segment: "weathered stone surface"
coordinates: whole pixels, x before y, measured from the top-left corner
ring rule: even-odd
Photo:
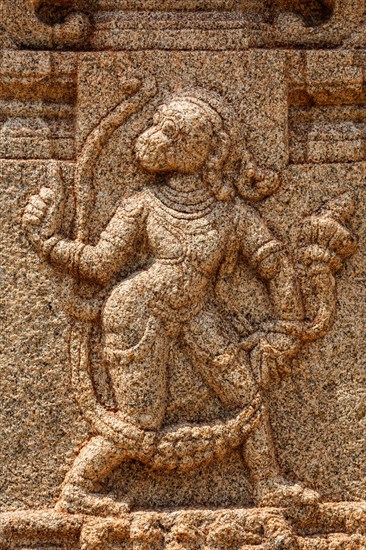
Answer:
[[[2,0],[0,15],[0,164],[2,232],[1,260],[2,296],[0,549],[113,549],[186,550],[303,549],[361,550],[366,547],[365,421],[366,417],[365,330],[366,321],[365,86],[365,9],[362,0],[267,1],[199,0],[126,0],[70,1]]]

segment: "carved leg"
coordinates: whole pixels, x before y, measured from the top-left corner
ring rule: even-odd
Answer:
[[[228,322],[212,304],[206,304],[205,308],[196,316],[190,322],[184,333],[184,341],[188,356],[205,381],[228,409],[240,409],[251,403],[257,394],[257,388],[250,370],[247,354],[239,350],[239,341],[238,336]]]
[[[254,489],[255,502],[262,506],[288,507],[293,505],[298,506],[313,506],[317,504],[320,498],[319,494],[313,490],[302,487],[300,484],[289,482],[282,477],[277,459],[269,419],[269,415],[266,407],[265,409],[262,422],[253,430],[245,444],[243,451],[244,460],[249,468]]]
[[[95,485],[99,482],[103,481],[121,462],[127,458],[126,453],[123,448],[119,447],[115,443],[100,436],[92,438],[84,447],[75,461],[65,480],[60,497],[56,505],[56,510],[62,512],[91,514],[100,516],[121,515],[129,510],[129,504],[126,502],[118,502],[112,498],[99,495],[95,492]]]
[[[102,316],[102,327],[104,335],[104,355],[107,362],[119,418],[124,422],[152,434],[160,428],[164,417],[166,401],[166,364],[170,347],[170,342],[158,320],[153,317],[147,305],[148,300],[143,294],[145,286],[143,275],[122,283],[114,289],[105,306]],[[57,509],[73,513],[78,512],[97,515],[119,515],[129,509],[130,505],[126,502],[122,503],[95,493],[95,485],[111,474],[114,469],[124,461],[132,458],[131,448],[126,449],[103,437],[99,436],[92,439],[83,449],[66,478]]]
[[[248,355],[243,352],[237,351],[239,346],[237,338],[220,314],[213,306],[209,305],[192,319],[184,335],[185,343],[196,368],[221,400],[229,408],[238,408],[248,406],[259,390],[251,372]],[[262,506],[269,506],[312,505],[318,502],[320,497],[315,491],[304,488],[299,484],[293,484],[285,480],[281,475],[280,468],[277,460],[269,418],[268,410],[265,408],[262,421],[253,431],[246,442],[243,451],[244,459],[250,471],[255,494],[255,501]]]
[[[121,417],[125,421],[133,424],[144,430],[155,430],[159,429],[165,414],[167,384],[166,373],[166,365],[171,342],[160,322],[153,314],[149,305],[153,299],[149,292],[147,281],[148,274],[144,272],[119,284],[112,292],[106,303],[102,316],[104,339],[104,355],[109,365],[109,370],[116,403]]]
[[[109,371],[120,418],[127,422],[144,430],[155,431],[159,429],[163,421],[165,412],[167,387],[166,366],[170,345],[169,340],[162,335],[155,334],[151,337],[156,340],[148,351],[144,350],[138,350],[135,359],[129,362],[117,359],[119,350],[109,348]],[[122,350],[123,354],[127,355],[130,350]]]
[[[121,361],[118,348],[109,352],[110,358],[109,365],[111,378],[121,419],[130,424],[152,433],[159,428],[163,420],[165,408],[166,380],[166,361],[170,343],[160,335],[156,334],[156,340],[146,352],[143,358],[139,352],[135,360]],[[118,515],[129,510],[131,503],[117,501],[95,493],[95,484],[106,478],[118,466],[124,461],[131,458],[131,450],[124,449],[106,438],[100,436],[94,438],[84,447],[66,478],[57,509],[74,513],[84,513],[103,516]],[[126,355],[125,350],[121,350],[124,359]]]

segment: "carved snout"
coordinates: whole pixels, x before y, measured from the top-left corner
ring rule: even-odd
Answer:
[[[175,150],[172,146],[172,139],[164,134],[158,127],[154,126],[144,132],[137,140],[135,146],[135,152],[136,158],[142,167],[147,171],[151,173],[161,172],[173,170],[177,169]]]

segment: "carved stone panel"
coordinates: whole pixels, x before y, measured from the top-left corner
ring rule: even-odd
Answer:
[[[278,1],[124,0],[68,1],[2,0],[0,27],[0,179],[2,186],[2,360],[0,549],[168,550],[331,549],[361,550],[366,548],[365,421],[366,417],[365,338],[366,309],[365,262],[365,7],[361,0]]]

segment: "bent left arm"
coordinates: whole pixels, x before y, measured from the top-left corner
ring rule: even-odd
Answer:
[[[242,343],[242,347],[250,353],[252,369],[260,387],[265,390],[274,382],[278,382],[282,375],[290,372],[290,361],[299,349],[304,314],[300,291],[296,276],[294,267],[282,243],[273,236],[266,225],[255,210],[244,204],[240,207],[239,218],[239,229],[243,252],[249,264],[257,273],[260,278],[265,281],[273,307],[275,320],[271,322],[262,324],[259,330],[245,339]]]
[[[257,212],[252,208],[242,204],[239,215],[239,235],[241,239],[242,250],[250,266],[255,269],[260,278],[266,282],[275,315],[279,320],[290,321],[302,321],[304,314],[300,291],[296,277],[295,270],[283,244],[275,238]]]

